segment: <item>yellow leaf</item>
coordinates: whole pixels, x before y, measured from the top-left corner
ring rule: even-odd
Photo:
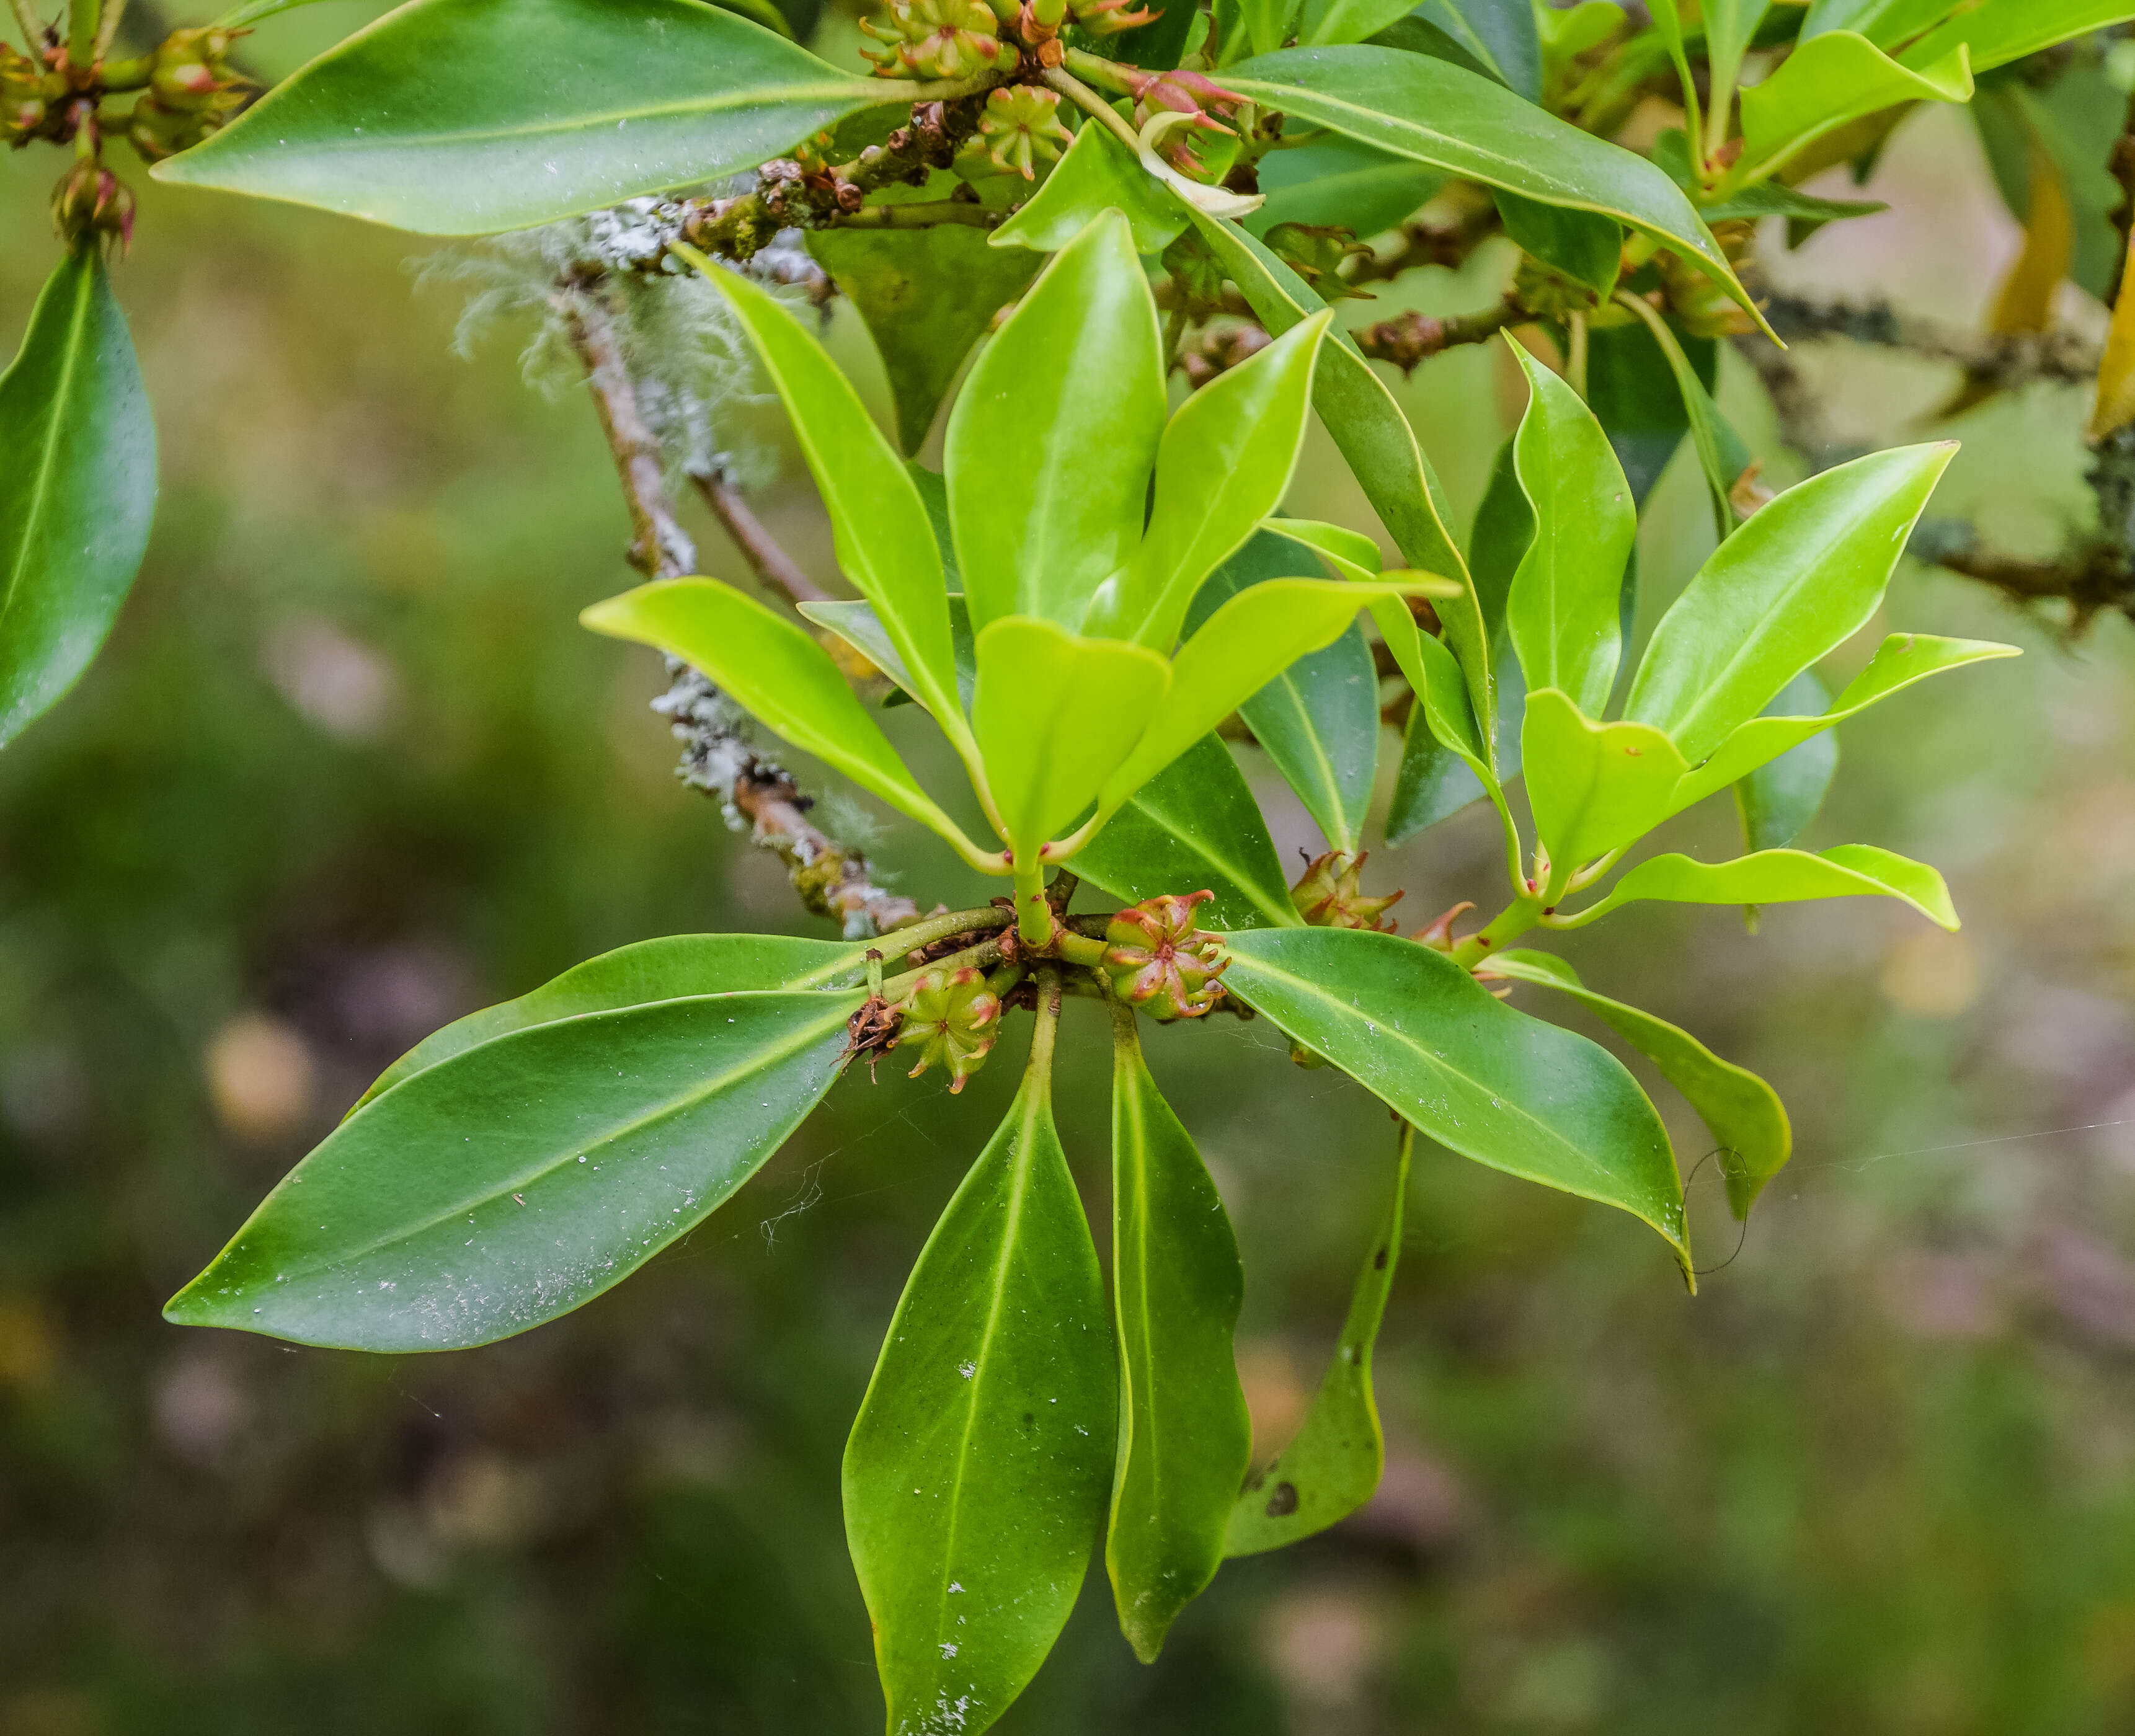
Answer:
[[[2100,366],[2097,399],[2086,434],[2091,441],[2099,441],[2135,419],[2135,259],[2123,271],[2121,289],[2115,305]]]
[[[2074,230],[2072,214],[2060,175],[2047,152],[2035,145],[2031,151],[2029,213],[2024,248],[2003,283],[1995,308],[1992,327],[1995,333],[2044,332],[2051,327],[2053,297],[2061,280],[2067,276],[2072,259]]]

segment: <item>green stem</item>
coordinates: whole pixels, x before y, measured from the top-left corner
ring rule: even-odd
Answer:
[[[1003,941],[997,936],[980,944],[887,979],[882,985],[881,998],[893,1003],[903,999],[922,977],[936,971],[951,974],[965,968],[985,969],[1000,962]]]
[[[1043,862],[1034,853],[1027,863],[1019,858],[1014,868],[1014,899],[1019,942],[1034,952],[1050,946],[1056,920],[1045,897]]]
[[[1056,950],[1058,956],[1072,963],[1095,970],[1102,967],[1107,949],[1103,941],[1064,931],[1057,936]]]
[[[1114,91],[1121,95],[1135,95],[1135,84],[1132,71],[1110,60],[1083,50],[1070,47],[1065,50],[1063,65],[1070,71],[1079,75],[1093,85]]]
[[[1589,351],[1589,317],[1584,311],[1574,310],[1568,316],[1568,351],[1566,360],[1566,380],[1583,403],[1588,397]]]
[[[1092,89],[1061,69],[1047,69],[1043,75],[1047,84],[1076,103],[1101,124],[1106,126],[1139,160],[1141,143],[1136,131]]]
[[[1049,1092],[1062,990],[1061,977],[1055,966],[1042,964],[1037,968],[1037,1008],[1032,1045],[1028,1066],[1029,1076]]]
[[[998,225],[1005,214],[969,201],[950,200],[865,207],[856,212],[842,214],[832,219],[830,226],[843,229],[919,229],[946,225],[958,225],[990,229]]]
[[[1514,900],[1481,929],[1455,945],[1451,955],[1455,963],[1471,970],[1479,962],[1502,950],[1505,944],[1537,925],[1544,907],[1539,898],[1524,897]]]
[[[977,930],[997,930],[1005,926],[1012,918],[997,906],[989,906],[931,917],[891,931],[880,937],[877,948],[888,958],[913,952],[951,936]]]
[[[149,83],[153,72],[154,58],[152,55],[144,55],[125,60],[104,62],[99,73],[99,80],[106,94],[119,94],[145,88]]]
[[[97,60],[101,61],[108,53],[115,38],[127,7],[128,0],[104,0],[104,13],[95,37],[94,53]]]
[[[22,31],[31,56],[42,65],[43,27],[31,9],[30,0],[11,0],[12,8],[18,27]]]
[[[101,20],[101,0],[70,0],[69,13],[68,50],[70,63],[77,69],[92,65],[95,56],[95,46]]]

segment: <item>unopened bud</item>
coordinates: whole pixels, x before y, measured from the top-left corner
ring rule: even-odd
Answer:
[[[1263,237],[1266,244],[1310,283],[1323,301],[1372,297],[1368,293],[1353,289],[1339,273],[1343,261],[1352,257],[1371,257],[1372,249],[1358,242],[1353,231],[1344,227],[1286,223],[1271,226]]]
[[[1106,927],[1104,967],[1119,999],[1161,1021],[1203,1015],[1216,1005],[1223,993],[1217,979],[1228,963],[1218,937],[1194,926],[1195,908],[1214,896],[1206,890],[1184,896],[1164,895],[1117,912]]]
[[[879,76],[956,80],[986,70],[1009,71],[1019,59],[1015,46],[1000,40],[995,12],[982,0],[891,0],[887,22],[862,21],[864,32],[888,45],[883,51],[863,51],[875,65]]]
[[[1027,86],[1000,87],[990,91],[980,123],[980,133],[989,143],[989,155],[998,169],[1017,172],[1027,180],[1034,178],[1034,162],[1057,160],[1063,146],[1072,143],[1072,137],[1058,118],[1059,97],[1053,92]]]
[[[951,973],[932,970],[919,978],[905,1004],[897,1045],[920,1044],[921,1054],[910,1075],[915,1077],[931,1065],[942,1066],[950,1074],[951,1094],[960,1092],[967,1078],[982,1065],[998,1036],[1001,1004],[980,970],[967,966]]]
[[[1368,853],[1354,855],[1334,850],[1314,859],[1291,889],[1292,904],[1305,921],[1314,926],[1391,931],[1396,925],[1391,919],[1381,923],[1377,918],[1404,895],[1400,890],[1384,897],[1366,897],[1360,892],[1360,873]]]
[[[1473,901],[1460,901],[1409,938],[1417,943],[1442,952],[1451,952],[1454,945],[1451,936],[1452,924],[1462,915],[1476,907]]]
[[[1070,6],[1077,23],[1089,34],[1100,36],[1123,32],[1154,21],[1159,14],[1152,10],[1135,8],[1134,0],[1082,0]]]
[[[116,239],[122,249],[129,245],[135,211],[135,196],[115,174],[93,162],[77,162],[58,184],[51,205],[56,229],[70,247],[95,238]]]

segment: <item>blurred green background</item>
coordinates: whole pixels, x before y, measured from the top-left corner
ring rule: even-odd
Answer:
[[[505,317],[466,361],[449,353],[462,293],[413,286],[409,239],[308,213],[167,191],[144,188],[134,254],[118,273],[159,416],[163,488],[148,562],[107,654],[65,704],[0,757],[0,1736],[862,1732],[879,1719],[865,1619],[840,1535],[837,1457],[906,1268],[1013,1083],[999,1067],[953,1102],[934,1078],[850,1081],[737,1200],[633,1280],[569,1318],[485,1351],[394,1361],[176,1329],[157,1311],[387,1061],[439,1023],[632,938],[722,927],[811,932],[777,868],[672,778],[655,658],[581,632],[574,612],[627,583],[624,519],[583,389],[529,389],[516,359],[533,327]],[[1391,1463],[1370,1508],[1302,1549],[1230,1565],[1146,1671],[1112,1632],[1103,1575],[1005,1732],[2104,1734],[2135,1729],[2135,641],[2117,618],[2074,647],[1959,579],[1908,566],[1842,674],[1893,626],[2016,640],[2030,655],[1918,690],[1846,731],[1840,784],[1811,842],[1873,841],[1943,866],[1968,925],[1953,937],[1870,901],[1775,909],[1753,940],[1729,911],[1640,911],[1567,939],[1589,983],[1679,1020],[1780,1086],[1799,1143],[1734,1258],[1686,1298],[1659,1242],[1625,1216],[1422,1153],[1379,1366]],[[1289,1066],[1265,1023],[1160,1033],[1151,1057],[1225,1187],[1250,1274],[1240,1353],[1265,1448],[1279,1444],[1319,1374],[1393,1154],[1386,1116],[1341,1078]],[[1866,292],[1975,326],[2018,242],[1962,118],[1940,112],[1901,131],[1873,189],[1896,208],[1768,259],[1774,282]],[[1939,427],[1967,442],[1934,510],[1977,516],[2002,547],[2044,554],[2085,518],[2078,394],[2044,387]],[[1504,358],[1475,350],[1427,364],[1402,394],[1465,514],[1513,404]],[[1922,435],[1951,370],[1835,349],[1808,356],[1841,428],[1886,443]],[[1492,829],[1471,812],[1371,863],[1416,925],[1499,873]],[[0,167],[0,327],[10,348],[52,257],[43,205],[61,159],[41,149]],[[1647,628],[1710,539],[1700,481],[1678,463],[1644,529]],[[1102,1230],[1106,1099],[1098,1023],[1071,1016],[1062,1122]],[[1508,262],[1491,253],[1347,306],[1358,320],[1487,304]],[[975,890],[928,842],[878,813],[877,857],[925,902]],[[336,0],[269,27],[255,60],[281,70],[378,8]],[[820,509],[791,464],[762,508],[818,575],[832,573]],[[1292,497],[1295,510],[1371,524],[1323,440]],[[1736,1239],[1709,1164],[1692,1189],[1705,1264],[1726,1261]],[[1722,398],[1784,478],[1749,370],[1729,356]],[[1317,844],[1301,812],[1246,750],[1285,853]],[[879,375],[844,307],[831,337],[863,378]],[[1730,815],[1678,823],[1690,848],[1723,848]],[[782,437],[761,405],[734,424],[760,457]],[[709,571],[742,570],[709,520],[695,520]],[[1663,1090],[1687,1168],[1708,1142]]]

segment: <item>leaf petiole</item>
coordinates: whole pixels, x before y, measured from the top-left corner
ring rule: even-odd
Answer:
[[[1454,962],[1471,971],[1477,964],[1503,948],[1506,943],[1544,921],[1542,901],[1538,897],[1523,897],[1515,900],[1490,920],[1484,927],[1457,944],[1450,953]]]

